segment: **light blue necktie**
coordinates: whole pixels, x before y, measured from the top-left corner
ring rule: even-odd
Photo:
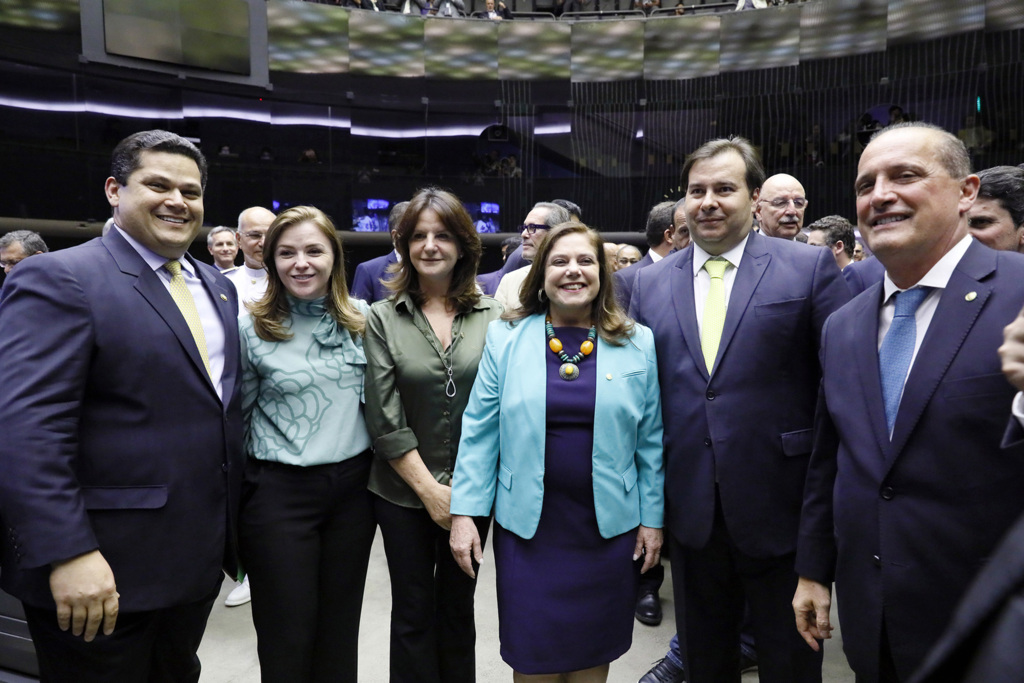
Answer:
[[[906,379],[913,355],[916,338],[916,310],[930,292],[932,288],[920,287],[899,292],[894,295],[895,305],[895,314],[879,350],[880,374],[887,424],[891,436]]]

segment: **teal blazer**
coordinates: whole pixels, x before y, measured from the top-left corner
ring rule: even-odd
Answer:
[[[546,340],[543,315],[533,315],[513,325],[500,320],[490,323],[481,363],[463,419],[462,434],[452,482],[451,514],[487,516],[494,504],[496,522],[525,540],[533,537],[539,524],[544,492],[546,417]],[[639,525],[661,529],[663,522],[662,412],[653,333],[639,323],[624,346],[613,346],[598,338],[596,364],[581,363],[582,372],[598,372],[594,416],[593,479],[597,522],[602,537],[610,538],[635,529]]]

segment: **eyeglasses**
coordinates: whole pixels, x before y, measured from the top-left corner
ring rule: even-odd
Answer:
[[[780,198],[782,197],[773,199],[767,202],[774,208],[779,209],[785,209],[791,202],[796,210],[800,210],[804,209],[808,202],[804,197],[791,198]]]
[[[258,241],[264,238],[266,234],[265,232],[247,232],[241,234],[250,240],[254,241]]]
[[[520,233],[524,231],[531,235],[535,234],[539,230],[548,230],[549,226],[545,224],[523,224],[519,226],[519,231]]]
[[[19,259],[0,261],[0,267],[6,271],[12,268],[23,260],[23,258],[17,258]]]

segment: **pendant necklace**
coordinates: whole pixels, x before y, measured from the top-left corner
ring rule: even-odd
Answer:
[[[585,340],[580,344],[580,352],[570,358],[564,351],[562,343],[555,335],[553,326],[549,315],[545,321],[545,327],[549,348],[562,362],[559,371],[559,375],[563,380],[572,381],[579,377],[579,369],[578,364],[593,352],[596,335],[596,327],[592,325]]]

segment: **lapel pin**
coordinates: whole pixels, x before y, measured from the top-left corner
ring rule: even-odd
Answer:
[[[977,297],[977,293],[973,291],[968,293],[967,293],[965,297],[965,300],[969,302],[975,300]]]
[[[220,296],[221,300],[227,302],[228,300],[228,299],[225,294],[221,293]]]
[[[606,380],[610,380],[609,381],[613,379],[613,375],[610,373],[608,374],[606,374]]]

